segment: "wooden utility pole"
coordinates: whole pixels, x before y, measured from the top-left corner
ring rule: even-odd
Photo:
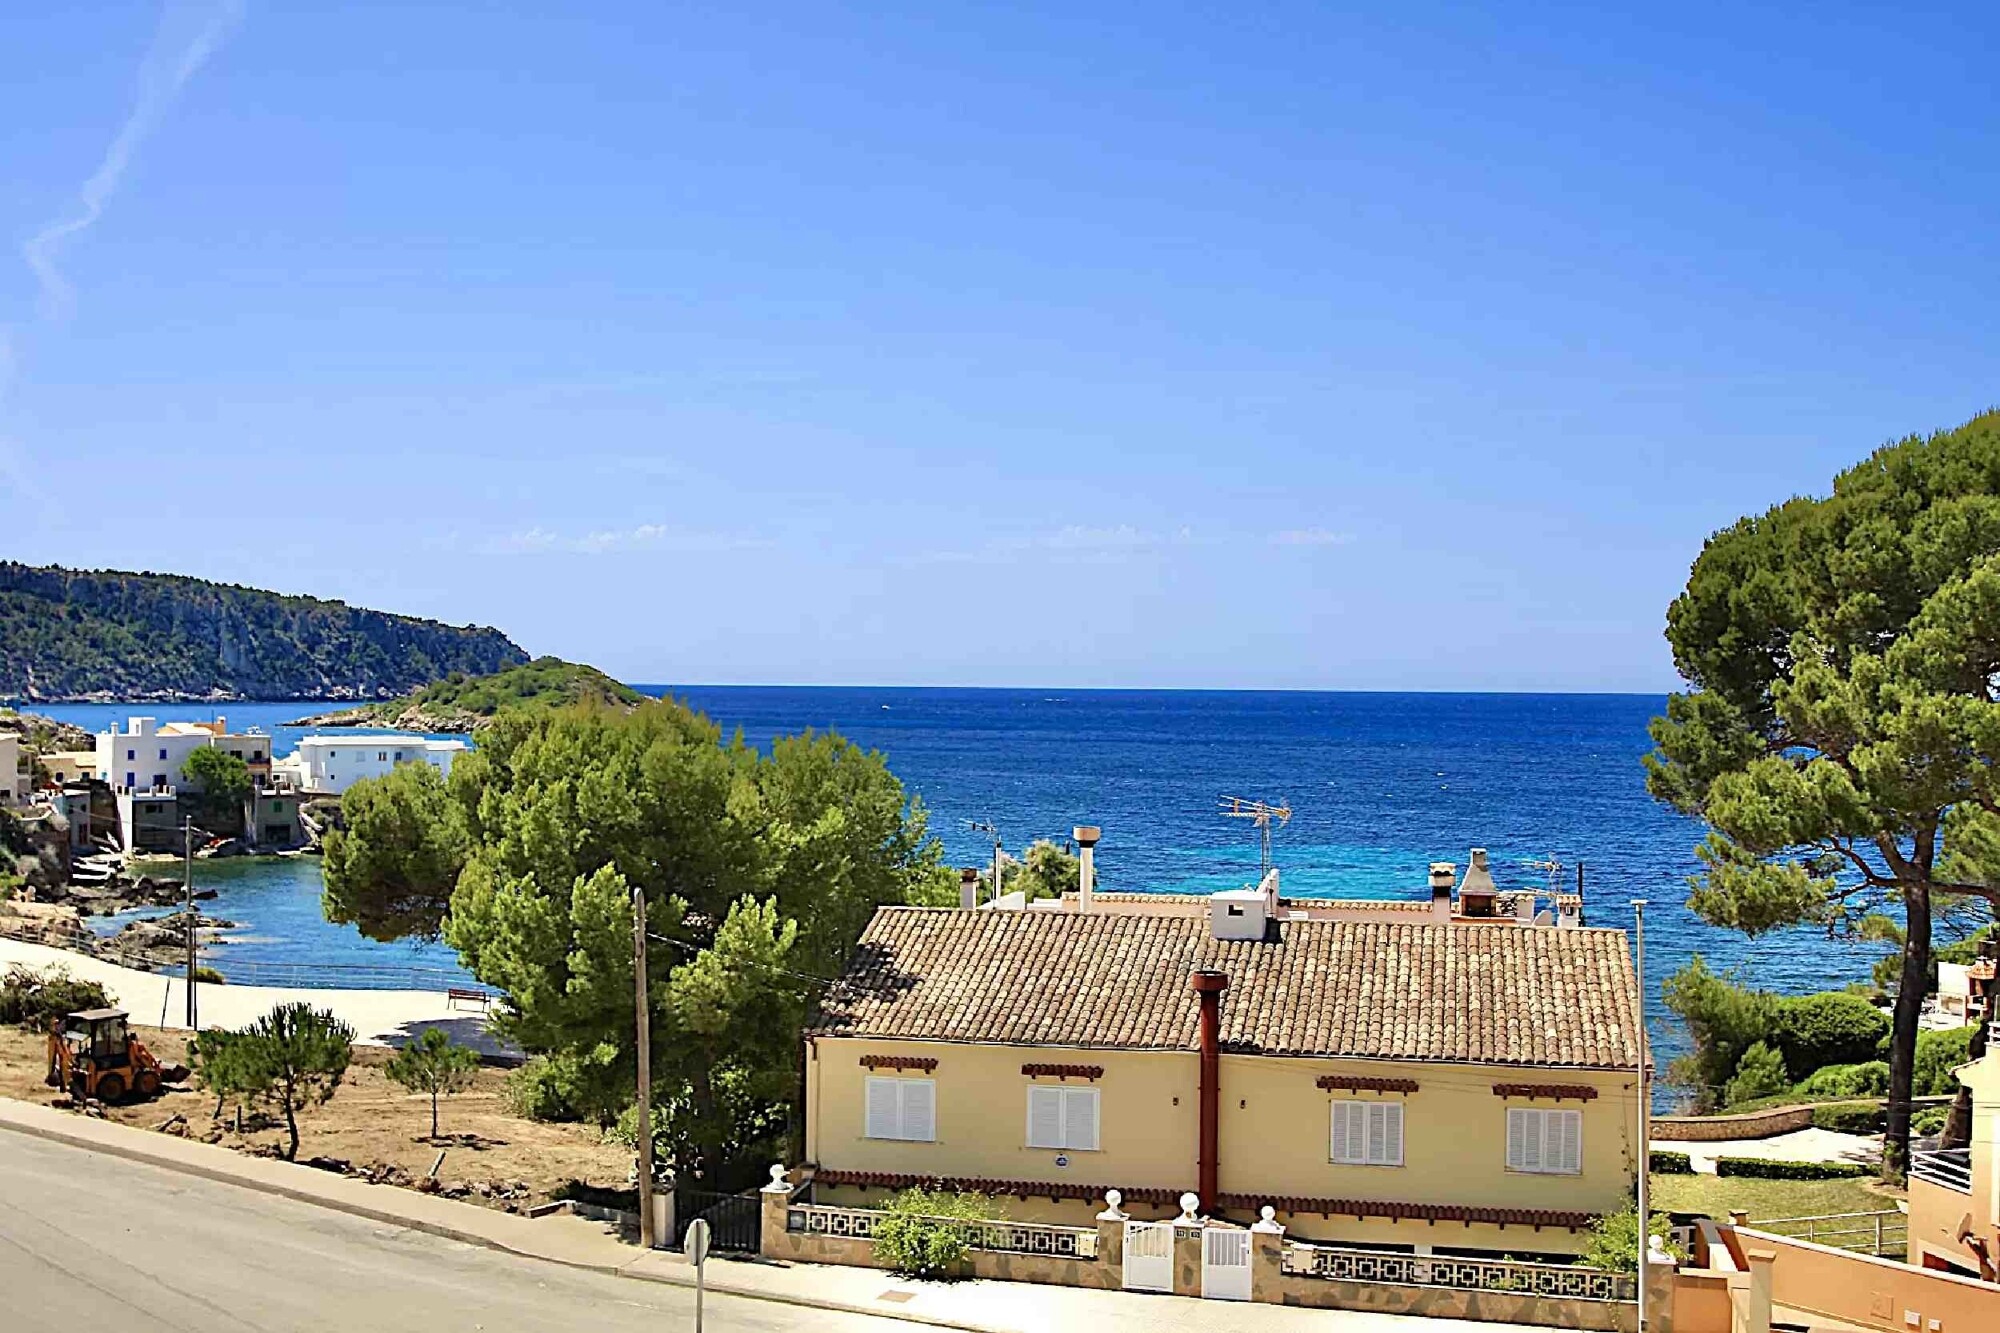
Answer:
[[[1646,1021],[1646,1002],[1644,916],[1647,900],[1638,899],[1631,902],[1634,913],[1637,991],[1637,1009],[1634,1019],[1637,1031],[1638,1062],[1637,1075],[1638,1107],[1638,1140],[1636,1186],[1638,1274],[1636,1319],[1640,1333],[1645,1333],[1648,1315],[1646,1293],[1651,1242],[1650,1221],[1650,1115],[1649,1058]]]
[[[193,889],[193,853],[192,842],[193,828],[191,818],[184,818],[184,848],[185,852],[184,897],[186,1016],[186,1026],[192,1031],[198,1031],[198,1013],[196,995],[196,934]]]
[[[642,886],[634,885],[632,890],[635,985],[635,1014],[637,1053],[637,1106],[638,1192],[640,1208],[640,1232],[642,1248],[651,1250],[656,1244],[653,1192],[653,1146],[650,1128],[650,1022],[647,966],[646,911]]]

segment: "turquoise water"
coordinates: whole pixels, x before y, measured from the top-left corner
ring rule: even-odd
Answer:
[[[1631,898],[1649,898],[1647,972],[1650,991],[1696,951],[1772,990],[1802,992],[1865,978],[1880,950],[1798,930],[1752,940],[1702,923],[1683,905],[1700,826],[1656,805],[1644,791],[1645,724],[1665,703],[1657,696],[1441,695],[766,687],[673,687],[673,692],[756,743],[809,726],[834,728],[886,754],[895,773],[924,800],[951,862],[970,865],[990,859],[990,841],[967,821],[996,821],[1012,849],[1083,823],[1101,824],[1100,882],[1118,890],[1203,891],[1255,879],[1258,853],[1249,828],[1216,813],[1220,794],[1289,799],[1297,814],[1277,836],[1276,855],[1288,894],[1328,896],[1421,896],[1430,860],[1465,861],[1468,847],[1487,846],[1503,888],[1543,882],[1529,863],[1552,855],[1570,866],[1587,861],[1587,918],[1592,924],[1629,925]],[[245,924],[217,949],[217,965],[313,964],[451,969],[454,957],[440,945],[378,944],[320,920],[318,864],[304,859],[197,863],[197,879],[220,889],[212,911]],[[277,725],[327,706],[287,703],[223,706],[233,727],[262,726],[286,754],[303,732]],[[78,705],[43,710],[95,729],[134,712],[173,720],[211,717],[212,706]],[[1679,1033],[1659,1032],[1666,1053],[1679,1049]]]

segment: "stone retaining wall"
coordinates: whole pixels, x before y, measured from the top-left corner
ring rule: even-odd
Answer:
[[[1651,1135],[1656,1140],[1683,1142],[1700,1142],[1767,1138],[1812,1126],[1814,1107],[1810,1105],[1794,1105],[1741,1115],[1702,1117],[1655,1117],[1651,1122]]]

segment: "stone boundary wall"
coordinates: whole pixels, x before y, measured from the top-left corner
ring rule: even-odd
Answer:
[[[1654,1117],[1651,1122],[1652,1137],[1657,1140],[1684,1142],[1698,1142],[1767,1138],[1811,1126],[1815,1107],[1811,1105],[1795,1105],[1742,1115],[1702,1117]]]

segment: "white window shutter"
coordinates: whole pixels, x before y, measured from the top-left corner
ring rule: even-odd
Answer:
[[[1386,1151],[1382,1164],[1401,1166],[1404,1160],[1403,1143],[1403,1106],[1399,1103],[1385,1103],[1382,1107],[1385,1129]]]
[[[1034,1085],[1028,1087],[1027,1124],[1027,1146],[1037,1148],[1062,1148],[1063,1101],[1061,1088]]]
[[[934,1105],[934,1081],[927,1079],[900,1080],[902,1096],[899,1137],[908,1140],[929,1142],[935,1140]]]
[[[1553,1114],[1558,1123],[1561,1140],[1561,1150],[1556,1159],[1556,1169],[1569,1173],[1580,1173],[1581,1167],[1581,1111],[1559,1111]]]
[[[887,1139],[899,1137],[900,1113],[897,1079],[871,1077],[866,1080],[865,1096],[866,1106],[865,1137]]]
[[[1344,1161],[1345,1149],[1345,1132],[1346,1116],[1349,1103],[1336,1100],[1330,1104],[1330,1131],[1329,1160],[1336,1162]]]
[[[1063,1096],[1064,1109],[1062,1142],[1064,1147],[1094,1152],[1098,1147],[1098,1091],[1093,1088],[1064,1089]]]
[[[1386,1106],[1378,1103],[1364,1105],[1366,1124],[1366,1147],[1364,1160],[1370,1164],[1380,1164],[1386,1159],[1388,1152],[1386,1137]]]

